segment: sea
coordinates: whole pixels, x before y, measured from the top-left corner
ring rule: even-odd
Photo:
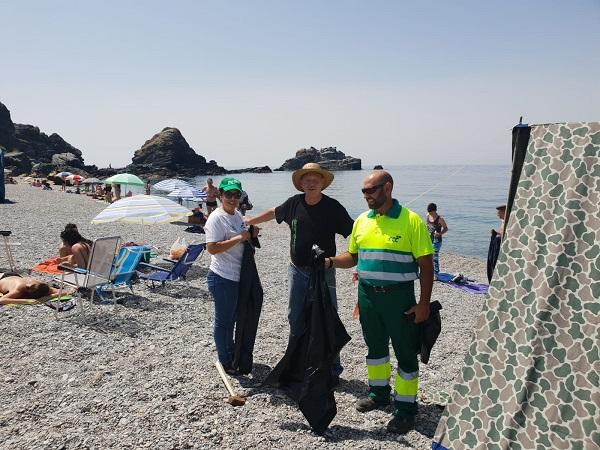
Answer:
[[[394,179],[394,196],[403,205],[425,217],[427,205],[432,202],[437,204],[439,214],[445,218],[449,228],[448,233],[444,235],[442,250],[460,255],[486,258],[490,239],[490,230],[499,226],[499,222],[496,216],[496,207],[507,202],[511,166],[507,165],[412,165],[408,166],[385,166]],[[291,182],[291,172],[275,172],[268,174],[241,173],[232,175],[240,180],[254,207],[248,214],[252,215],[283,203],[288,197],[298,193]],[[368,208],[361,192],[362,182],[371,170],[359,171],[336,171],[333,183],[323,192],[336,199],[347,209],[351,217],[355,218]],[[200,176],[189,180],[194,185],[200,187],[204,186],[207,176]],[[217,186],[221,177],[213,176],[213,180]]]

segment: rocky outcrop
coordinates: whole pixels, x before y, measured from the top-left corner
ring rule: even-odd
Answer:
[[[13,124],[9,110],[0,102],[0,145],[8,149],[5,158],[5,166],[13,171],[14,176],[34,172],[39,175],[44,175],[52,171],[70,171],[79,173],[83,175],[87,175],[86,169],[93,169],[95,166],[85,166],[81,151],[68,143],[60,136],[54,133],[49,136],[44,133],[37,127],[32,125],[18,124]]]
[[[256,167],[248,168],[233,170],[229,170],[226,172],[230,174],[239,173],[272,173],[272,171],[269,166],[262,166],[260,167]]]
[[[336,147],[331,147],[323,148],[319,150],[313,147],[310,148],[298,150],[294,158],[286,160],[281,167],[274,170],[281,171],[291,171],[299,169],[306,163],[313,162],[320,164],[322,167],[332,171],[345,170],[361,170],[361,159],[347,156],[342,152],[337,150]]]
[[[11,119],[10,112],[4,104],[0,103],[0,146],[4,147],[5,151],[10,151],[14,149],[15,134],[15,130],[14,125]]]
[[[207,162],[203,156],[197,154],[189,145],[178,129],[167,127],[155,135],[136,151],[132,159],[132,164],[126,167],[126,171],[144,177],[154,176],[165,177],[192,177],[198,175],[219,175],[228,172],[213,160]]]

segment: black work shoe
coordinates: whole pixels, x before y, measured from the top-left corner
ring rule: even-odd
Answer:
[[[413,429],[415,422],[414,417],[405,417],[395,416],[387,423],[387,430],[392,433],[401,434],[405,434],[409,431]]]
[[[356,409],[360,412],[367,412],[379,408],[383,408],[389,404],[389,403],[375,401],[370,395],[368,397],[360,399],[356,404]]]

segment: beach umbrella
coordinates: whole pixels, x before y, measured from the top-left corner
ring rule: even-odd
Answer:
[[[108,178],[104,182],[107,184],[120,184],[136,186],[145,186],[145,182],[135,175],[127,173],[121,173]]]
[[[63,172],[58,173],[55,175],[54,176],[62,178],[64,178],[68,177],[72,175],[72,173],[67,171],[63,171]]]
[[[94,177],[89,177],[91,178],[87,178],[80,182],[83,184],[100,184],[103,182],[99,179]]]
[[[75,174],[73,174],[66,177],[66,180],[76,184],[82,181],[83,179],[83,177],[79,175]]]
[[[205,201],[207,197],[206,193],[201,191],[198,189],[191,186],[187,186],[189,187],[178,188],[169,193],[166,197],[175,198],[180,198],[188,200],[189,199],[201,201]]]
[[[171,222],[183,219],[193,214],[190,210],[181,206],[175,202],[167,198],[149,195],[135,195],[137,196],[127,197],[113,203],[101,212],[92,220],[92,224],[119,222],[148,225]]]
[[[157,190],[166,191],[170,192],[178,188],[182,188],[193,187],[190,183],[179,179],[168,179],[159,182],[153,185],[153,189]]]

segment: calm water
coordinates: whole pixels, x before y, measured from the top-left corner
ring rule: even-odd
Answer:
[[[471,256],[486,257],[490,233],[490,229],[498,226],[495,207],[505,202],[510,178],[510,166],[399,166],[386,168],[394,178],[394,196],[404,205],[424,216],[427,204],[434,201],[438,206],[438,213],[446,219],[450,230],[445,236],[442,251],[446,251]],[[254,208],[249,214],[254,214],[270,207],[279,205],[288,197],[297,193],[291,182],[291,172],[275,172],[271,174],[235,174],[249,195]],[[367,208],[360,190],[363,181],[369,170],[335,172],[335,179],[325,193],[341,202],[346,208],[352,217],[356,217]],[[202,187],[205,183],[206,176],[201,176],[191,180],[193,184]],[[217,185],[221,177],[212,177]]]

